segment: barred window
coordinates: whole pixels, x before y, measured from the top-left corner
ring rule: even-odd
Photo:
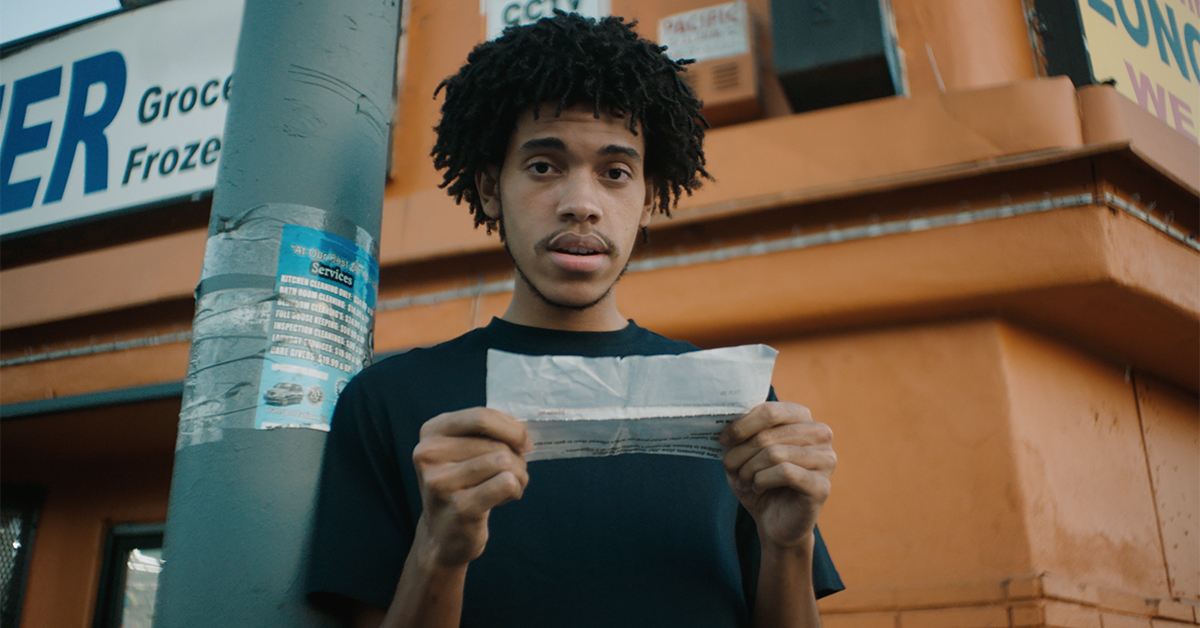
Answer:
[[[37,521],[45,495],[45,489],[34,486],[5,483],[0,485],[0,628],[16,628],[19,624],[29,562]]]

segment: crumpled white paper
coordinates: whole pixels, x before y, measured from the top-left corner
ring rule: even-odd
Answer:
[[[777,350],[760,344],[691,352],[677,355],[611,357],[529,356],[489,349],[486,380],[487,406],[526,422],[535,448],[525,456],[527,460],[603,456],[627,453],[656,453],[721,459],[725,450],[716,440],[724,426],[767,399]]]

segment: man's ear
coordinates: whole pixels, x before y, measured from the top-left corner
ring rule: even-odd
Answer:
[[[475,175],[476,190],[484,213],[489,219],[499,219],[501,208],[498,186],[498,168],[489,165],[487,168],[477,171]]]
[[[640,227],[647,227],[651,220],[654,204],[656,197],[656,191],[657,187],[655,183],[652,179],[647,178],[646,183],[646,192],[644,202],[643,212],[638,223]]]

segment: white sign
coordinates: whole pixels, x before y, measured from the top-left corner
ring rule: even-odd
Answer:
[[[0,59],[0,234],[7,234],[206,191],[214,186],[244,0],[171,0],[105,18]]]
[[[658,27],[658,43],[668,47],[666,54],[673,59],[693,59],[700,62],[745,54],[749,52],[748,32],[749,16],[745,1],[737,1],[673,15],[660,20]]]
[[[490,40],[500,36],[505,28],[510,26],[531,24],[544,17],[552,17],[555,9],[570,13],[575,13],[597,19],[611,15],[609,0],[481,0],[481,11],[486,15],[486,39]]]

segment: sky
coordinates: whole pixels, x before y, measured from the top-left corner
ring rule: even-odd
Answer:
[[[116,10],[120,8],[120,0],[0,0],[0,42],[6,42],[94,16]]]

